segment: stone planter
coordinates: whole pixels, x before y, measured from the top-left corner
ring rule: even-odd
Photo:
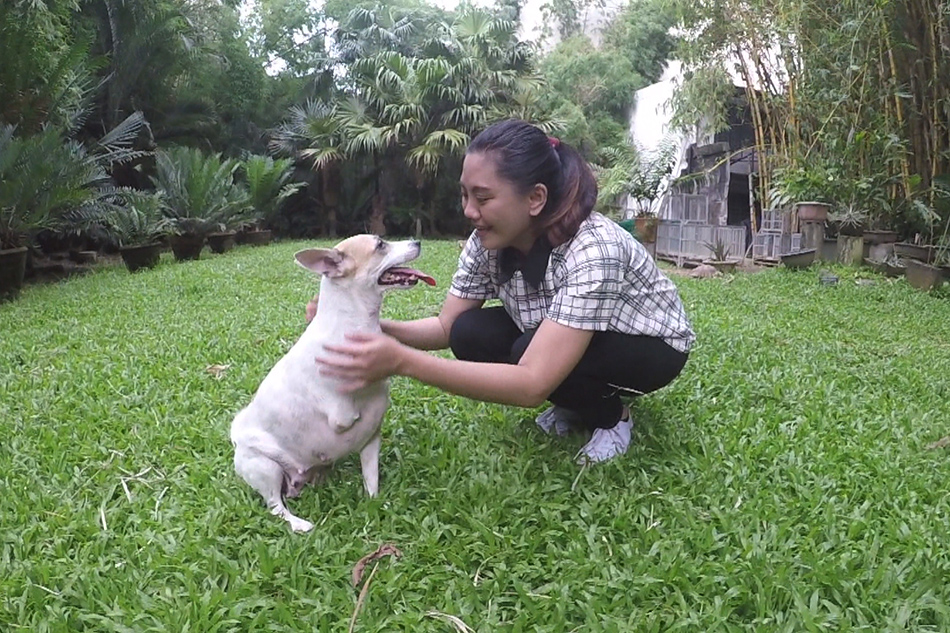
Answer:
[[[927,245],[918,245],[905,242],[894,243],[894,253],[899,257],[907,259],[914,259],[926,263],[932,263],[934,256],[934,250],[933,246]]]
[[[180,262],[190,260],[198,260],[204,245],[205,240],[205,236],[201,235],[176,235],[171,238],[171,246],[176,260]]]
[[[721,261],[719,260],[712,260],[708,259],[703,261],[704,264],[714,267],[718,272],[723,274],[734,273],[740,260],[734,259],[730,259]]]
[[[18,297],[25,275],[28,251],[26,247],[0,250],[0,302]]]
[[[897,242],[898,234],[896,231],[882,230],[866,230],[864,233],[864,238],[866,243],[872,245],[889,244]]]
[[[859,237],[843,235],[839,235],[837,239],[837,262],[847,266],[859,266],[863,263],[864,257],[864,250],[863,237]]]
[[[129,272],[135,272],[142,269],[150,269],[157,265],[160,259],[161,248],[161,244],[157,243],[141,245],[120,248],[120,254]]]
[[[800,202],[797,206],[797,212],[799,221],[812,221],[823,222],[827,220],[828,214],[830,209],[830,205],[826,203],[816,202],[808,201],[810,202]]]
[[[793,253],[780,255],[781,262],[786,268],[794,269],[807,268],[815,261],[817,254],[817,249],[809,249]]]
[[[229,251],[234,247],[236,239],[236,232],[225,232],[221,233],[212,233],[207,236],[207,243],[212,252],[219,254]]]
[[[944,278],[944,272],[941,268],[927,264],[917,260],[908,260],[906,263],[906,275],[908,283],[914,287],[923,290],[932,290],[942,285]]]

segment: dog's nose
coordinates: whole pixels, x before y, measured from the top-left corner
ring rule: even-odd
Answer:
[[[411,246],[414,248],[421,248],[421,242],[418,240],[411,240]]]

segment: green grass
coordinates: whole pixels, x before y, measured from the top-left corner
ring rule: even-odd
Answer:
[[[290,507],[319,526],[307,535],[294,535],[233,472],[228,431],[233,414],[247,403],[263,376],[302,331],[304,305],[316,282],[290,259],[300,242],[252,248],[132,275],[117,267],[54,285],[29,287],[18,301],[0,307],[0,631],[346,631],[358,599],[349,572],[360,557],[387,541],[400,548],[404,557],[382,559],[356,620],[356,631],[453,631],[452,624],[430,611],[456,616],[478,631],[950,631],[950,519],[948,450],[926,447],[950,432],[950,302],[877,277],[873,286],[858,286],[847,273],[836,287],[819,286],[817,270],[794,273],[782,270],[708,281],[676,278],[700,339],[684,372],[672,386],[635,404],[636,441],[627,457],[580,472],[571,462],[581,438],[547,438],[534,429],[533,412],[472,402],[402,379],[395,380],[381,458],[381,492],[376,500],[364,496],[356,456],[338,465],[324,487],[307,489]],[[436,313],[459,252],[453,242],[428,242],[419,264],[441,283],[388,296],[386,315],[409,319]],[[214,363],[231,366],[218,380],[205,370]]]

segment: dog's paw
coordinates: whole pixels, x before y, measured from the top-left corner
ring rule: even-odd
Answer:
[[[297,517],[288,518],[292,529],[294,532],[303,533],[311,531],[314,527],[313,523]]]

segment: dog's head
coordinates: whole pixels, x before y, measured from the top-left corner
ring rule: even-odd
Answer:
[[[419,271],[402,265],[417,258],[421,251],[420,243],[414,240],[388,242],[374,235],[357,235],[343,241],[331,249],[308,249],[297,252],[294,257],[299,265],[330,280],[335,284],[362,289],[373,289],[379,292],[393,288],[410,288],[420,280],[430,285],[435,285],[435,279]]]

